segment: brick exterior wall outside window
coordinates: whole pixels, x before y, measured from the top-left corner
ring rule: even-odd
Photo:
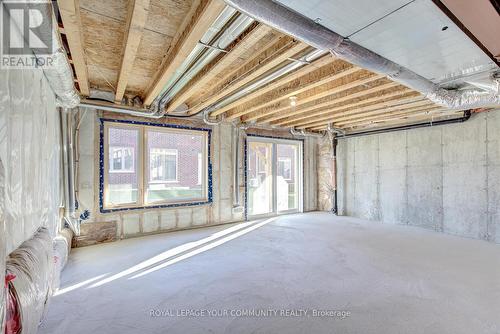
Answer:
[[[147,150],[154,148],[177,150],[178,155],[177,176],[177,182],[169,182],[172,187],[176,186],[181,187],[194,187],[199,186],[198,180],[199,168],[204,168],[204,165],[198,166],[198,154],[203,152],[204,136],[190,133],[183,134],[178,132],[163,132],[147,129]],[[138,154],[142,154],[138,146],[138,131],[134,130],[109,128],[109,147],[132,147],[134,152],[134,173],[126,172],[121,173],[116,171],[109,173],[109,184],[137,184]],[[149,153],[145,167],[148,174],[149,167]]]

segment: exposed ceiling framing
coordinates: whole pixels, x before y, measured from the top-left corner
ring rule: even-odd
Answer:
[[[84,50],[82,31],[82,26],[80,14],[80,7],[79,0],[58,0],[58,5],[61,17],[64,23],[64,28],[63,32],[66,36],[72,57],[72,61],[76,74],[76,78],[81,94],[85,96],[89,96],[89,82],[87,66]]]
[[[225,120],[281,127],[292,127],[315,131],[324,130],[329,123],[349,130],[454,115],[457,111],[443,109],[412,90],[385,77],[354,66],[329,54],[324,55],[307,63],[302,60],[314,48],[254,21],[223,50],[197,73],[166,104],[165,111],[168,115],[183,106],[189,115],[194,115],[217,103],[275,71],[298,61],[304,62],[301,66],[211,111],[211,117],[224,116]],[[112,0],[108,1],[90,0],[58,0],[63,24],[61,30],[67,38],[78,83],[82,95],[89,96],[91,89],[112,92],[116,104],[139,96],[146,107],[153,103],[174,73],[199,42],[225,8],[222,0]]]

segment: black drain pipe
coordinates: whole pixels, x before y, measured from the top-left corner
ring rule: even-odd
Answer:
[[[332,149],[333,157],[332,155],[333,171],[334,184],[333,191],[333,198],[334,196],[333,202],[332,213],[336,215],[338,215],[338,211],[337,190],[337,148],[338,142],[337,137],[335,134],[332,139],[332,145],[333,151]]]
[[[431,122],[427,122],[407,125],[387,128],[377,129],[361,132],[356,133],[346,134],[339,138],[347,138],[356,137],[375,134],[379,134],[391,132],[400,131],[418,128],[430,127],[449,124],[460,123],[465,122],[470,119],[471,115],[471,110],[465,110],[462,117]]]

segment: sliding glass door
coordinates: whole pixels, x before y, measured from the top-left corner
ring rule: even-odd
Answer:
[[[279,139],[273,139],[249,136],[247,142],[247,213],[250,218],[302,211],[302,141]]]

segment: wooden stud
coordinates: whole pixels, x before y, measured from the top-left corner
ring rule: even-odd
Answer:
[[[149,11],[150,0],[129,0],[129,4],[127,22],[124,39],[121,65],[119,73],[118,80],[116,87],[115,103],[120,103],[124,95],[134,62],[141,40]]]
[[[175,44],[170,48],[163,62],[146,91],[143,97],[145,106],[149,106],[159,94],[171,76],[194,48],[215,20],[225,7],[225,2],[218,0],[201,0],[191,16],[187,18],[188,23],[182,25],[183,31],[177,36]]]
[[[83,44],[82,26],[81,21],[79,0],[59,0],[57,1],[66,36],[71,53],[77,79],[79,84],[80,92],[83,96],[88,96],[90,93],[86,60]]]

